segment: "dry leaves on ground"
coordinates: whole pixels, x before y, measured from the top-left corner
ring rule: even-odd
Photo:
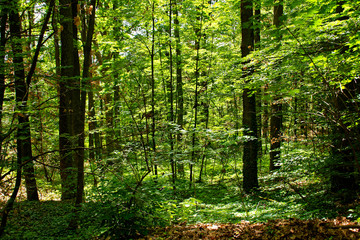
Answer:
[[[205,240],[216,239],[244,239],[248,240],[253,239],[286,239],[293,240],[297,239],[301,240],[306,239],[320,240],[325,239],[359,239],[360,237],[359,231],[360,226],[355,223],[351,222],[345,218],[339,218],[332,220],[301,220],[297,219],[279,220],[272,220],[265,223],[257,223],[251,224],[247,221],[243,221],[238,224],[208,224],[186,225],[187,224],[174,225],[169,227],[156,229],[148,236],[143,238],[147,240],[154,239],[169,239],[173,240],[180,239],[194,239],[198,240],[201,239]]]

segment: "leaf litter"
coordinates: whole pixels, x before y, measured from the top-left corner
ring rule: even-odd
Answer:
[[[265,223],[251,223],[247,221],[243,221],[237,224],[220,224],[216,223],[212,224],[204,224],[188,225],[185,223],[170,226],[163,228],[157,228],[151,231],[149,235],[142,239],[146,240],[165,239],[177,240],[180,239],[184,240],[191,239],[201,240],[222,239],[244,239],[248,240],[263,239],[271,239],[276,240],[280,239],[299,240],[309,239],[313,240],[334,239],[360,239],[360,232],[359,234],[360,225],[347,219],[344,217],[337,217],[339,218],[326,220],[312,219],[314,220],[286,219],[270,220]]]

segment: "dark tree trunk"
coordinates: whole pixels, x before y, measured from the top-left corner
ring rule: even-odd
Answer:
[[[278,160],[280,157],[281,137],[282,115],[282,104],[278,102],[280,98],[275,98],[272,103],[271,106],[270,130],[270,161],[269,170],[271,171],[276,169],[279,168],[276,164]]]
[[[359,105],[357,99],[360,92],[360,78],[355,77],[350,83],[346,84],[344,89],[339,89],[333,97],[335,120],[336,125],[333,125],[332,132],[332,138],[330,170],[330,179],[331,191],[345,203],[352,201],[356,198],[359,190],[359,186],[357,181],[359,177],[360,167],[359,163],[360,141],[359,137],[360,133],[360,127],[355,124],[359,118]],[[340,1],[338,1],[336,11],[339,14],[337,20],[341,21],[349,18],[346,16],[342,16],[345,1]],[[341,49],[344,54],[347,49]]]
[[[78,146],[79,147],[77,155],[77,189],[76,204],[79,205],[83,202],[84,186],[84,146],[85,136],[84,132],[85,122],[86,93],[90,85],[88,83],[90,75],[91,57],[91,52],[93,35],[94,31],[95,19],[95,8],[96,0],[92,0],[91,4],[93,7],[92,12],[89,18],[89,23],[86,35],[86,37],[83,49],[84,55],[83,71],[82,78],[82,84],[80,92],[80,103],[78,112],[79,112],[77,127],[80,130],[76,133],[79,137]],[[76,50],[75,58],[79,58]]]
[[[79,206],[82,202],[84,183],[84,146],[85,136],[84,131],[85,113],[85,109],[86,95],[85,86],[81,83],[85,83],[84,79],[85,78],[81,79],[80,74],[80,61],[78,51],[78,26],[80,25],[79,6],[79,0],[73,0],[72,3],[73,32],[73,40],[74,44],[73,53],[74,64],[73,66],[74,86],[71,90],[71,99],[72,109],[74,109],[73,114],[72,135],[74,139],[73,145],[74,153],[74,162],[76,170],[76,205]],[[84,62],[83,71],[88,71],[90,66],[89,59],[90,50],[88,48],[88,41],[84,45]]]
[[[2,143],[4,140],[2,125],[3,106],[4,102],[4,96],[6,87],[5,84],[5,68],[6,70],[5,59],[6,54],[5,52],[6,38],[5,33],[6,35],[7,12],[7,9],[3,8],[2,7],[0,14],[0,19],[1,17],[0,24],[0,174],[1,176],[2,168],[3,155],[2,152]]]
[[[78,109],[74,109],[73,100],[77,101],[73,96],[75,91],[79,87],[76,82],[74,66],[75,64],[74,53],[76,49],[74,45],[73,15],[72,11],[71,0],[59,0],[60,10],[60,23],[62,27],[61,36],[61,78],[59,84],[60,97],[59,116],[59,133],[60,163],[60,170],[62,186],[62,200],[72,199],[76,199],[76,165],[74,155],[74,143],[78,140],[74,138],[73,125],[74,127],[74,112]]]
[[[270,161],[269,170],[271,171],[277,169],[278,167],[276,163],[280,157],[281,151],[280,152],[281,142],[282,118],[282,105],[281,100],[279,96],[275,96],[271,105],[270,131]],[[274,6],[274,12],[273,23],[278,29],[282,25],[283,7],[283,1],[281,0]],[[280,44],[282,37],[280,34],[278,37],[279,44]],[[281,77],[276,77],[275,81],[278,82],[280,81]]]
[[[113,129],[114,127],[113,114],[113,110],[111,106],[113,105],[112,101],[113,99],[111,93],[106,93],[104,97],[104,104],[105,116],[106,128],[105,133],[106,149],[105,147],[106,153],[107,155],[111,154],[114,150],[114,133]]]
[[[200,61],[200,48],[202,33],[202,13],[203,9],[201,9],[201,13],[199,17],[197,17],[197,19],[200,23],[199,27],[195,28],[195,49],[196,53],[195,60],[195,69],[194,73],[195,77],[195,86],[194,107],[194,124],[192,138],[192,148],[190,164],[190,174],[189,178],[190,182],[190,187],[191,187],[194,180],[194,174],[193,167],[197,161],[198,155],[197,157],[196,148],[197,138],[196,133],[198,121],[199,101],[199,89],[200,67],[199,69]]]
[[[174,151],[174,134],[172,133],[173,129],[174,117],[174,94],[173,73],[173,63],[172,42],[172,13],[173,15],[172,6],[172,0],[170,0],[169,3],[169,38],[169,70],[170,74],[169,81],[169,103],[170,107],[169,116],[169,120],[171,124],[169,131],[170,148],[170,162],[172,173],[172,180],[173,188],[175,191],[175,186],[176,172],[175,168]]]
[[[255,94],[252,94],[250,89],[244,87],[243,92],[243,119],[244,135],[249,136],[249,139],[244,142],[243,155],[243,187],[245,192],[249,192],[258,187],[258,170],[257,166],[258,152],[257,124],[256,109],[256,101]],[[254,40],[253,17],[253,2],[249,0],[241,0],[241,27],[242,31],[241,52],[243,58],[247,56],[254,48]],[[243,76],[247,77],[253,73],[245,67],[243,69],[244,73]]]
[[[19,112],[17,115],[18,119],[17,142],[17,157],[21,159],[21,161],[24,165],[24,172],[27,195],[27,199],[31,201],[38,201],[39,200],[36,183],[34,165],[32,159],[32,154],[31,137],[29,117],[27,111],[27,104],[30,81],[26,81],[23,55],[21,39],[21,21],[19,13],[17,9],[17,3],[16,1],[9,16],[11,39],[12,43],[14,71],[16,98],[16,107]]]
[[[330,175],[331,191],[336,194],[345,202],[351,201],[356,197],[356,193],[359,189],[357,181],[357,175],[360,170],[359,159],[360,145],[360,141],[359,137],[360,133],[360,127],[352,123],[356,122],[359,117],[359,106],[357,102],[353,100],[353,99],[360,94],[360,79],[354,79],[353,81],[347,84],[345,90],[339,90],[336,95],[334,101],[334,105],[337,113],[336,120],[337,125],[333,127],[333,133],[332,149],[331,153],[332,157],[332,161],[330,167]]]
[[[359,188],[357,181],[357,175],[360,170],[359,159],[360,145],[360,141],[359,137],[360,133],[360,127],[353,124],[355,122],[359,119],[359,107],[357,102],[353,100],[357,96],[360,94],[360,79],[354,79],[353,81],[347,84],[345,90],[339,90],[336,95],[334,101],[334,106],[338,114],[336,117],[336,121],[337,125],[333,127],[332,136],[333,138],[332,143],[332,149],[331,153],[332,157],[332,161],[330,167],[330,177],[331,191],[340,197],[344,202],[348,202],[354,199]]]
[[[152,142],[151,142],[153,154],[152,160],[154,168],[154,173],[157,177],[158,173],[156,158],[156,141],[155,137],[156,133],[156,125],[155,104],[155,67],[154,63],[155,51],[155,15],[154,17],[155,11],[155,1],[153,1],[152,4],[152,26],[151,53],[151,134]]]
[[[256,106],[257,110],[257,118],[258,138],[258,142],[259,140],[258,147],[258,152],[260,160],[263,152],[262,147],[262,95],[262,90],[260,87],[257,92]],[[256,23],[254,27],[254,41],[256,51],[261,49],[260,41],[261,39],[261,24],[260,26],[261,18],[261,2],[260,0],[256,0],[255,3],[254,19]]]
[[[174,12],[175,16],[174,23],[175,24],[174,35],[176,43],[176,85],[177,107],[177,124],[180,129],[183,129],[184,121],[184,101],[183,92],[182,69],[182,65],[181,67],[182,61],[181,49],[180,36],[180,25],[178,17],[179,17],[179,11],[181,0],[176,0],[175,3],[175,7]],[[178,162],[180,163],[177,163],[177,169],[179,174],[183,176],[184,176],[185,169],[184,171],[184,165],[182,162]],[[181,148],[182,135],[180,131],[177,134],[177,145]],[[182,149],[178,149],[179,152]]]

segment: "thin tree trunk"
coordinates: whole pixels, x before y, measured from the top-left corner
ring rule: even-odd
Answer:
[[[269,170],[271,171],[277,169],[276,163],[280,157],[281,151],[280,152],[281,142],[281,134],[283,117],[282,114],[282,105],[280,96],[275,96],[271,105],[270,131],[270,161]],[[283,6],[283,0],[280,0],[275,4],[274,9],[273,25],[278,28],[282,26]],[[279,35],[278,40],[280,45],[281,43],[282,35]],[[279,82],[281,78],[280,76],[277,76],[275,80]]]
[[[181,67],[182,62],[180,37],[180,33],[179,12],[179,4],[182,0],[176,0],[175,3],[175,7],[174,12],[175,16],[174,23],[175,24],[174,35],[176,43],[176,84],[177,107],[177,124],[180,129],[183,129],[184,121],[184,101],[183,92],[182,69],[182,65]],[[177,169],[179,174],[183,177],[185,172],[184,168],[184,164],[182,162],[178,162],[180,163],[177,163]],[[181,151],[181,147],[182,135],[180,130],[177,134],[177,141],[178,151]]]
[[[19,156],[17,159],[17,163],[16,180],[12,195],[11,195],[9,200],[7,202],[2,212],[2,218],[0,228],[0,238],[4,233],[7,222],[8,217],[12,209],[16,199],[19,189],[20,189],[21,181],[22,175],[21,177],[22,169],[22,164],[21,159]]]
[[[108,155],[112,153],[114,149],[113,145],[114,141],[114,136],[113,127],[114,129],[113,122],[113,111],[111,105],[112,107],[112,97],[111,93],[106,93],[104,97],[104,104],[105,116],[106,128],[105,132],[106,150],[106,154]]]
[[[0,135],[1,133],[2,115],[4,95],[5,89],[5,76],[4,72],[5,66],[5,51],[6,37],[5,37],[7,18],[7,9],[2,7],[1,14],[1,26],[0,33],[1,35],[0,44],[1,49],[0,50],[1,57],[0,62],[1,66],[0,67]],[[2,217],[0,227],[0,237],[2,236],[5,230],[6,225],[9,214],[11,211],[21,184],[21,174],[22,170],[21,165],[22,165],[21,158],[17,157],[17,163],[16,180],[13,192],[10,198],[7,202],[2,212]],[[2,159],[1,147],[3,139],[1,134],[0,136],[0,156]]]
[[[93,177],[93,183],[96,188],[97,184],[97,181],[94,170],[92,167],[94,166],[93,164],[95,163],[98,158],[98,154],[96,154],[98,150],[96,149],[95,140],[95,135],[94,131],[96,128],[95,116],[95,112],[94,95],[91,88],[89,88],[88,95],[88,107],[89,121],[88,125],[89,131],[89,137],[88,135],[89,141],[89,158],[91,169],[91,170]]]
[[[192,148],[190,164],[190,189],[192,185],[194,180],[193,167],[195,164],[197,156],[195,156],[196,154],[196,149],[195,151],[196,146],[197,138],[196,134],[198,118],[198,111],[199,99],[198,101],[199,95],[199,89],[198,91],[199,86],[200,68],[199,70],[200,54],[200,48],[202,33],[202,13],[203,9],[201,7],[201,15],[197,18],[200,22],[200,27],[195,29],[195,37],[196,35],[195,44],[195,49],[196,53],[195,62],[195,84],[194,115],[194,126],[192,130],[193,131],[192,138]],[[204,6],[203,3],[202,6]]]
[[[152,5],[152,30],[151,51],[151,121],[152,119],[151,126],[151,131],[152,143],[151,141],[152,146],[153,156],[152,160],[154,168],[154,173],[157,177],[158,173],[156,157],[156,141],[155,137],[156,129],[156,125],[155,104],[155,72],[154,74],[155,68],[154,64],[155,48],[155,15],[154,17],[155,9],[155,1],[153,0]]]
[[[170,149],[170,160],[172,175],[172,179],[173,189],[175,192],[175,186],[176,172],[175,168],[174,151],[174,134],[172,133],[173,129],[174,117],[174,99],[173,78],[173,63],[172,42],[172,13],[173,15],[172,6],[172,0],[170,0],[169,3],[169,8],[170,6],[169,13],[169,64],[170,77],[169,80],[169,101],[170,105],[169,120],[171,124],[169,129]]]
[[[36,183],[34,165],[32,159],[31,134],[29,117],[27,111],[27,104],[29,89],[32,73],[31,74],[32,69],[35,69],[35,64],[37,60],[35,55],[28,77],[25,77],[25,70],[21,39],[21,22],[19,13],[17,9],[17,1],[9,16],[10,29],[12,40],[12,48],[14,55],[13,59],[14,67],[15,88],[16,94],[16,105],[18,112],[18,118],[17,145],[18,157],[20,157],[22,162],[26,161],[28,163],[24,165],[24,172],[27,195],[28,200],[32,201],[33,200],[37,201],[39,200]]]
[[[262,109],[263,107],[263,112],[262,117],[263,115],[262,124],[262,136],[264,140],[265,149],[264,147],[263,152],[264,155],[267,154],[268,149],[269,137],[269,104],[267,99],[266,101],[266,97],[269,93],[268,92],[268,85],[266,84],[263,89],[263,93],[264,99]]]
[[[4,141],[2,123],[3,112],[4,96],[6,87],[5,84],[5,68],[6,70],[5,59],[6,54],[5,52],[6,38],[5,34],[6,34],[7,12],[8,11],[4,8],[3,7],[0,13],[1,20],[0,21],[0,174],[1,176],[3,164],[2,163],[4,159],[3,158],[4,154],[2,154],[2,142]]]

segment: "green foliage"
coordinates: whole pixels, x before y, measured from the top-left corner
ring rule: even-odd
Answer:
[[[159,225],[205,222],[238,222],[242,220],[257,222],[280,218],[320,218],[337,217],[335,199],[328,193],[330,178],[338,173],[332,168],[343,162],[341,156],[335,156],[331,150],[338,139],[351,139],[352,146],[341,146],[341,150],[358,150],[359,116],[358,109],[360,95],[355,93],[347,103],[351,107],[341,110],[336,109],[335,97],[347,90],[348,84],[359,77],[359,1],[344,1],[342,13],[336,11],[339,0],[285,0],[284,24],[278,28],[272,27],[274,0],[262,0],[261,20],[255,24],[261,28],[261,42],[246,59],[241,59],[241,37],[240,1],[177,1],[180,40],[174,36],[175,22],[169,23],[169,1],[161,0],[146,1],[104,0],[97,7],[91,74],[85,90],[93,94],[92,109],[87,110],[86,121],[95,127],[86,126],[86,135],[92,137],[92,144],[88,137],[85,142],[85,190],[86,202],[79,214],[81,225],[77,231],[67,229],[67,222],[74,217],[70,204],[53,202],[35,203],[19,203],[9,223],[5,239],[83,239],[111,237],[117,239],[134,238],[147,233],[148,228]],[[29,91],[29,109],[26,113],[31,117],[32,147],[39,190],[43,195],[43,200],[58,199],[61,192],[61,180],[59,172],[58,91],[59,79],[54,46],[55,40],[50,30],[47,41],[43,45],[37,69]],[[258,162],[260,177],[260,190],[251,195],[244,194],[241,186],[243,143],[248,140],[242,130],[242,93],[244,88],[250,89],[262,105],[257,109],[262,127],[262,155]],[[10,43],[6,43],[3,53],[7,56],[4,69],[6,89],[0,123],[0,175],[15,168],[16,152],[16,115],[12,71],[14,67],[9,53]],[[45,10],[47,5],[40,1],[22,2],[24,33],[31,36],[24,44],[26,63],[30,63],[41,21],[39,17]],[[277,165],[281,168],[269,173],[269,120],[273,114],[270,110],[276,96],[282,105],[283,122],[281,154]],[[176,62],[177,53],[181,61],[184,113],[182,127],[177,121],[169,122],[170,102],[170,77],[174,82],[174,119],[180,116]],[[348,213],[346,207],[338,211],[354,219],[360,218],[359,207],[353,205]],[[1,191],[10,196],[12,173],[0,183]],[[245,83],[243,69],[253,69],[250,83]],[[340,126],[349,135],[333,134],[334,130]],[[189,184],[190,164],[193,168],[194,181]],[[86,20],[82,19],[79,33],[86,28]],[[35,18],[30,23],[32,6],[36,9]],[[79,14],[83,18],[87,13],[87,4]],[[172,71],[170,71],[170,51],[172,51]],[[85,43],[79,38],[79,46]],[[199,114],[195,120],[195,108]],[[358,177],[354,172],[348,175]],[[196,44],[200,45],[197,53]]]

